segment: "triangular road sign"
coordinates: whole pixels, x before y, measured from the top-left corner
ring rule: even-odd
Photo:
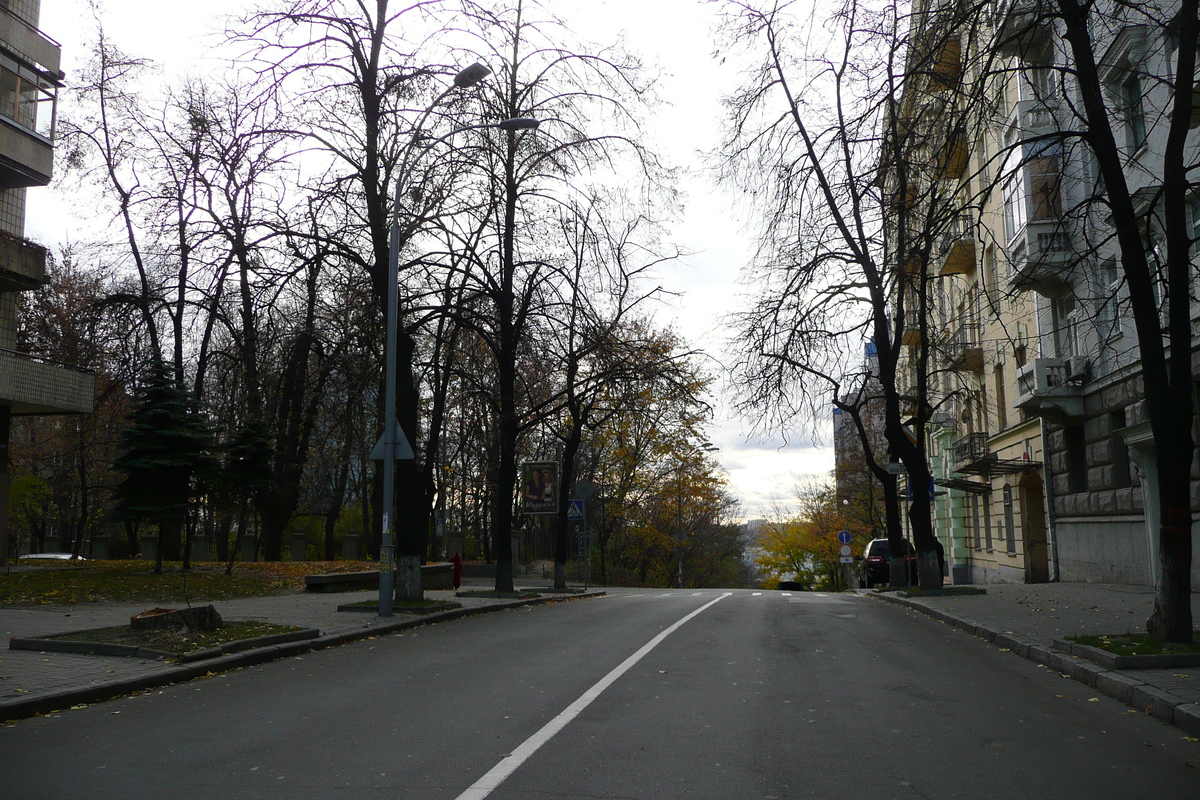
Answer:
[[[415,454],[401,427],[396,424],[395,429],[395,440],[392,444],[392,456],[394,460],[415,460]],[[388,444],[385,440],[388,435],[385,431],[369,455],[372,460],[383,460],[387,457],[388,449]]]

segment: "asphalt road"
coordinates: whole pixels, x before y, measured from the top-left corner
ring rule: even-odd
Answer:
[[[911,612],[863,598],[802,593],[620,591],[607,598],[542,606],[454,621],[22,722],[0,729],[0,799],[194,798],[410,798],[436,800],[528,800],[532,798],[1053,798],[1200,798],[1200,743],[1087,687]]]

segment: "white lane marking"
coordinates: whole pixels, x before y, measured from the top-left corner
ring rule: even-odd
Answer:
[[[752,596],[760,596],[764,593],[760,592],[754,592],[753,591]]]
[[[562,712],[530,737],[474,784],[456,798],[456,800],[483,800],[541,747],[576,717],[605,690],[671,634],[689,621],[732,593],[724,593],[683,617],[657,635],[595,684]]]
[[[690,596],[695,597],[702,596],[703,593],[699,592],[693,592]]]
[[[783,597],[790,597],[792,596],[790,592],[785,592],[780,595]]]

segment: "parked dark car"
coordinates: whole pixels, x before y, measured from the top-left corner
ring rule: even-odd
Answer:
[[[866,588],[873,588],[879,584],[888,584],[890,580],[890,548],[888,538],[873,539],[865,546],[859,566],[861,585]],[[910,584],[917,584],[916,554],[910,542],[905,541],[905,563],[908,570]]]

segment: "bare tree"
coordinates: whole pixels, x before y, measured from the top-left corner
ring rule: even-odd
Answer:
[[[970,181],[959,178],[957,165],[930,153],[954,152],[947,144],[963,133],[984,101],[980,87],[934,92],[918,88],[942,79],[945,40],[960,35],[964,11],[913,9],[890,1],[843,3],[827,21],[792,2],[756,3],[725,2],[727,42],[759,56],[743,89],[730,98],[724,177],[750,194],[760,231],[754,276],[761,291],[749,310],[736,317],[743,406],[772,412],[764,420],[777,427],[820,424],[830,401],[855,418],[868,398],[882,406],[887,453],[874,453],[869,436],[861,435],[869,467],[885,488],[896,484],[883,465],[892,460],[902,461],[912,488],[908,509],[923,588],[941,586],[941,563],[931,521],[930,466],[924,450],[925,428],[933,413],[930,358],[938,338],[930,319],[932,263],[943,235],[974,201]],[[877,373],[863,375],[856,356],[867,339],[877,348]],[[898,504],[890,500],[887,529],[894,553],[901,554]]]

